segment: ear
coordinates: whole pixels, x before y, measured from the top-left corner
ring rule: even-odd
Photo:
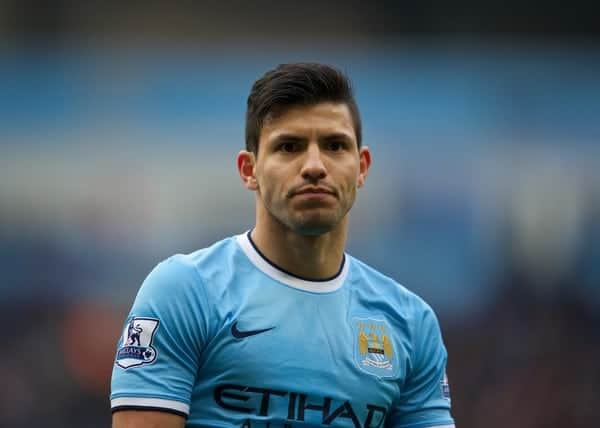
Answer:
[[[371,155],[370,151],[368,147],[362,146],[359,151],[359,174],[357,184],[358,188],[362,187],[365,183],[371,163]]]
[[[243,150],[238,153],[237,160],[237,166],[238,172],[242,181],[247,189],[254,191],[258,190],[258,186],[254,172],[255,168],[255,157],[254,153],[247,151]]]

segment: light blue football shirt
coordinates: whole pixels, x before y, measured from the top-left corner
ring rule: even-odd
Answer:
[[[158,409],[187,416],[187,427],[260,427],[281,428],[320,427],[400,427],[404,428],[453,427],[445,369],[447,356],[437,320],[431,308],[421,299],[394,281],[346,254],[340,272],[333,278],[321,281],[304,280],[279,269],[262,256],[247,233],[226,239],[189,255],[176,255],[159,264],[149,275],[140,289],[127,320],[118,347],[112,378],[111,405],[114,412],[123,409]]]

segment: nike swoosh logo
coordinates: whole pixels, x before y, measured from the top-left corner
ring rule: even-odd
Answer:
[[[238,322],[236,320],[231,327],[231,334],[236,338],[240,339],[259,334],[273,329],[276,327],[272,327],[263,329],[254,330],[240,331],[237,327]]]

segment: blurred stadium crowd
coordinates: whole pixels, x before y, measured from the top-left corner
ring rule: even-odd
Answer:
[[[395,2],[381,2],[380,9],[357,2],[335,2],[315,14],[310,2],[282,18],[274,2],[259,2],[263,9],[235,1],[232,15],[216,4],[187,5],[187,9],[150,3],[145,9],[121,6],[117,10],[92,1],[85,7],[62,0],[51,7],[29,1],[0,4],[0,267],[0,314],[4,352],[0,353],[0,426],[99,427],[109,426],[108,388],[116,342],[129,306],[143,278],[157,262],[176,252],[189,252],[252,227],[253,201],[237,180],[233,157],[243,145],[244,100],[255,77],[278,63],[305,59],[332,63],[347,71],[354,83],[364,122],[364,140],[374,153],[374,169],[352,215],[349,250],[425,298],[438,313],[449,352],[449,374],[455,419],[459,428],[551,427],[588,428],[594,425],[600,384],[600,45],[585,16],[551,14],[534,18],[534,9],[521,7],[521,19],[531,18],[530,25],[494,14],[499,2],[478,20],[448,9],[444,14],[419,6],[405,9]],[[477,37],[469,31],[483,31],[486,21],[492,30],[515,30],[514,37]],[[313,20],[316,31],[291,25],[299,18]],[[454,25],[460,37],[448,37]]]

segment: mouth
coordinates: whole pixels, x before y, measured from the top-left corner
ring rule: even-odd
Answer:
[[[292,192],[291,195],[292,197],[296,196],[313,197],[326,197],[330,196],[332,197],[336,197],[336,192],[329,188],[323,187],[304,187]]]

